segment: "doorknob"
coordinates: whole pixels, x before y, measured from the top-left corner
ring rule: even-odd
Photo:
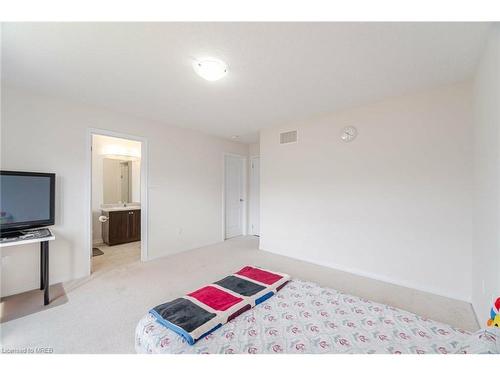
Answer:
[[[241,198],[239,199],[241,203],[242,202],[245,200]]]

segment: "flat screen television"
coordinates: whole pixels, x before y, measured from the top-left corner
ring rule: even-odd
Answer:
[[[45,226],[54,225],[55,219],[55,174],[51,173],[24,172],[14,171],[0,171],[0,237],[6,237],[20,230],[37,228]]]

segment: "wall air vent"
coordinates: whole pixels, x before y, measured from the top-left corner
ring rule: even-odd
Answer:
[[[289,131],[280,133],[280,144],[296,143],[297,141],[297,130],[292,130],[294,131]]]

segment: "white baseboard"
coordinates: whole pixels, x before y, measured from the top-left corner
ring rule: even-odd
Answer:
[[[193,247],[186,248],[182,249],[182,248],[173,252],[166,254],[161,254],[154,256],[149,255],[147,259],[141,261],[143,262],[147,262],[160,259],[163,258],[173,255],[189,251],[208,246],[219,244],[225,241],[226,240],[217,240],[217,241],[205,244],[197,245]]]
[[[364,277],[379,281],[428,293],[465,302],[471,303],[471,296],[466,297],[462,295],[429,286],[424,286],[405,280],[399,280],[386,276],[338,264],[329,262],[320,262],[302,257],[292,256],[278,252],[269,250],[259,247],[260,250],[266,251],[275,254],[295,259],[317,265],[326,267]]]

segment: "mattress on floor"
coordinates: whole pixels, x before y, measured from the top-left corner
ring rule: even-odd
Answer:
[[[135,348],[138,353],[192,354],[215,353],[416,353],[500,353],[500,336],[497,328],[471,333],[436,322],[396,308],[338,292],[333,289],[323,288],[314,283],[297,280],[292,280],[275,296],[236,318],[219,329],[192,345],[188,345],[184,338],[158,323],[152,315],[148,314],[142,318],[137,326],[135,336]]]
[[[202,287],[184,296],[159,305],[148,311],[155,317],[157,322],[184,337],[190,345],[194,345],[196,342],[246,311],[270,298],[278,292],[290,279],[289,275],[250,266],[245,266],[237,272],[213,283]]]

